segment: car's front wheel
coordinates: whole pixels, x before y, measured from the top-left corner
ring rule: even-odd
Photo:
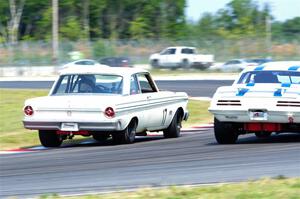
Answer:
[[[238,134],[236,129],[232,124],[219,121],[218,119],[214,118],[214,130],[215,138],[219,144],[234,144],[238,138]]]
[[[136,120],[132,120],[129,124],[123,131],[114,133],[112,134],[113,142],[117,144],[130,144],[134,142],[136,133],[137,124]]]
[[[58,147],[62,144],[63,140],[62,136],[57,134],[55,131],[47,130],[39,130],[39,138],[42,145],[46,147]]]
[[[159,67],[159,61],[156,59],[153,60],[152,59],[150,63],[153,68],[155,68]]]
[[[182,113],[181,115],[179,111],[177,111],[174,116],[171,123],[168,128],[163,131],[163,134],[165,138],[176,138],[180,136],[181,125],[182,119]]]

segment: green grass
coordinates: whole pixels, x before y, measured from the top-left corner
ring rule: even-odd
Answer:
[[[93,195],[80,196],[72,197],[61,197],[55,194],[53,195],[45,195],[40,198],[47,199],[49,198],[54,199],[60,198],[81,199],[120,199],[118,198],[127,199],[259,199],[300,199],[300,178],[293,178],[291,179],[264,179],[256,181],[252,181],[239,183],[218,185],[207,186],[189,187],[178,187],[174,186],[166,188],[156,189],[146,188],[131,192],[125,192],[105,194]]]
[[[183,126],[185,127],[189,127],[196,124],[206,123],[210,123],[213,121],[213,117],[211,113],[209,113],[207,109],[208,109],[210,102],[208,101],[190,100],[189,101],[188,106],[188,110],[190,115],[188,120],[187,122],[183,122]]]
[[[28,98],[43,96],[47,95],[48,91],[46,90],[16,90],[0,89],[0,113],[1,111],[0,120],[0,150],[7,149],[22,147],[27,147],[31,146],[40,145],[40,143],[37,135],[37,131],[24,129],[22,123],[23,115],[23,111],[24,101]],[[185,127],[200,123],[206,123],[212,121],[211,116],[206,109],[210,103],[203,101],[190,100],[188,106],[190,112],[190,116],[188,122],[184,122],[183,125]],[[80,135],[76,137],[81,138]]]
[[[25,99],[33,97],[42,96],[47,95],[48,91],[44,90],[12,90],[0,89],[0,113],[1,111],[0,120],[0,149],[6,149],[18,147],[23,147],[27,146],[38,145],[39,141],[36,132],[27,130],[23,128],[22,120],[23,118],[23,108]]]

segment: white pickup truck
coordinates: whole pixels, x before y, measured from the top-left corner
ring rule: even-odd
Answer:
[[[197,54],[196,48],[194,47],[181,46],[177,46],[175,47],[169,47],[163,50],[159,53],[152,54],[149,59],[151,66],[155,68],[169,68],[176,69],[181,67],[184,68],[192,68],[190,67],[201,69],[203,70],[206,69],[212,65],[214,61],[214,55],[207,55]]]

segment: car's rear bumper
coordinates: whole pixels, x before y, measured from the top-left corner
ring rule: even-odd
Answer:
[[[96,122],[98,123],[92,122],[83,122],[75,123],[78,125],[78,129],[79,131],[83,130],[92,131],[117,131],[122,130],[121,128],[122,126],[120,121],[116,121],[118,122]],[[41,121],[43,122],[35,121],[23,121],[23,124],[26,129],[39,130],[63,130],[62,126],[63,122],[47,122]]]
[[[292,112],[294,111],[266,111],[268,117],[264,118],[259,118],[257,119],[251,118],[249,110],[227,110],[211,109],[209,110],[219,121],[226,122],[241,122],[245,123],[250,122],[260,122],[265,123],[263,122],[276,123],[300,123],[300,112],[298,111]]]

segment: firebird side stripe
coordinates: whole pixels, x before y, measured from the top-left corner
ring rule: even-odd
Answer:
[[[282,82],[281,87],[290,87],[291,85],[291,83],[283,83]]]
[[[254,71],[262,71],[263,70],[265,66],[259,66],[255,68]]]
[[[256,84],[254,83],[247,83],[246,86],[254,86]]]
[[[274,96],[281,97],[282,95],[282,89],[278,89],[274,92]]]
[[[247,93],[249,90],[250,89],[243,88],[241,89],[239,89],[236,95],[237,96],[244,96],[246,92]]]
[[[292,66],[287,69],[290,71],[297,71],[300,67],[300,66]]]

